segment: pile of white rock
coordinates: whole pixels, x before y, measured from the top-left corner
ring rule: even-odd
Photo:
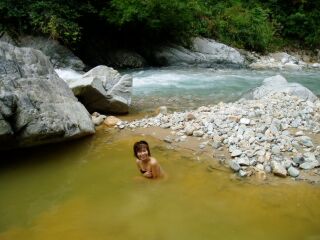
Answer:
[[[201,106],[197,110],[186,112],[175,112],[171,114],[159,114],[155,117],[138,120],[131,122],[120,122],[116,125],[120,128],[144,128],[154,126],[171,129],[173,134],[172,141],[185,141],[188,136],[194,136],[204,141],[198,147],[203,147],[210,144],[216,150],[227,148],[230,153],[230,158],[227,163],[236,172],[242,177],[256,174],[265,175],[269,173],[284,177],[288,176],[295,177],[299,176],[301,170],[309,170],[320,166],[320,146],[316,144],[312,136],[319,136],[320,130],[320,103],[319,99],[313,102],[281,92],[269,94],[258,100],[248,100],[242,99],[233,103],[222,103],[212,106]]]

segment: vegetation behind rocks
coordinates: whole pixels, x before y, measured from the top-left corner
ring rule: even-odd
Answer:
[[[187,1],[179,0],[114,0],[104,1],[98,0],[74,1],[50,0],[34,1],[2,0],[0,4],[0,33],[7,32],[13,36],[25,33],[40,34],[56,39],[75,49],[79,49],[90,38],[102,38],[106,40],[111,48],[115,46],[123,48],[135,49],[156,46],[163,43],[172,42],[188,45],[191,37],[202,36],[215,39],[224,43],[237,47],[260,52],[266,52],[289,45],[312,49],[320,48],[320,2],[315,0],[292,1],[278,0],[268,0],[264,1],[254,0],[229,0],[225,1],[211,0],[191,0]]]

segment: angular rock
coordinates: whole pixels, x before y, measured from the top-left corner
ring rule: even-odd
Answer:
[[[234,160],[233,160],[229,162],[229,165],[232,170],[236,172],[238,172],[240,169],[240,165]]]
[[[97,66],[86,73],[79,79],[70,83],[69,85],[77,98],[82,102],[89,112],[93,112],[96,111],[106,113],[115,113],[122,114],[128,112],[131,101],[132,81],[132,77],[128,75],[124,75],[122,76],[115,70],[106,66]]]
[[[103,123],[103,122],[106,118],[106,117],[105,115],[101,115],[97,116],[92,115],[92,120],[95,126],[98,126]]]
[[[275,175],[282,177],[286,177],[287,173],[287,171],[279,162],[275,161],[271,161],[271,165],[272,171],[274,174]]]
[[[314,168],[320,166],[319,162],[317,161],[312,161],[308,162],[305,162],[299,165],[301,166],[298,166],[302,169],[307,170],[313,169]]]
[[[104,120],[104,124],[109,127],[113,127],[115,126],[120,122],[122,121],[118,118],[114,116],[109,116]]]
[[[0,105],[1,115],[0,120],[5,141],[1,136],[1,141],[0,148],[10,148],[37,145],[52,142],[56,142],[79,137],[95,133],[94,127],[89,114],[80,102],[77,101],[72,92],[64,81],[60,79],[54,71],[49,60],[41,51],[29,48],[18,48],[4,42],[0,42]],[[12,133],[10,136],[10,128]]]

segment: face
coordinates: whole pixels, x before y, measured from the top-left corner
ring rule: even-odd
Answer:
[[[138,158],[143,161],[149,159],[149,156],[147,148],[144,147],[140,149],[137,153]]]

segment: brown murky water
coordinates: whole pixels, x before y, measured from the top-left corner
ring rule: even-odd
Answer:
[[[70,239],[85,240],[89,239],[102,240],[115,239],[122,240],[157,239],[155,240],[181,239],[185,240],[208,239],[320,239],[320,186],[280,179],[277,183],[255,184],[234,179],[230,173],[225,171],[208,171],[208,161],[195,161],[193,156],[187,153],[168,149],[162,142],[149,136],[143,138],[150,142],[152,154],[158,159],[168,176],[161,180],[150,180],[141,178],[136,168],[132,152],[132,145],[136,140],[140,140],[142,136],[119,134],[115,131],[99,130],[95,136],[74,142],[70,142],[52,146],[45,146],[35,149],[17,150],[8,157],[11,163],[6,163],[1,156],[0,183],[0,240],[15,240],[19,239],[30,240]]]

